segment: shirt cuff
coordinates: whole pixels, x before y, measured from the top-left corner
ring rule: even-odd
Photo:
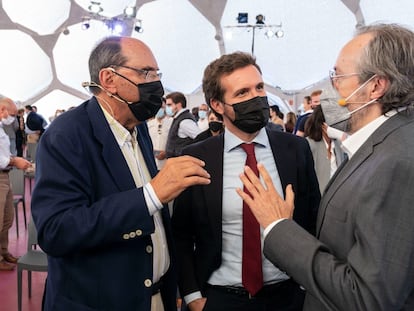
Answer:
[[[143,188],[144,196],[150,215],[154,215],[157,212],[163,208],[163,204],[161,203],[154,190],[151,184],[147,183]]]
[[[184,300],[187,305],[193,301],[197,299],[199,299],[203,298],[200,291],[198,291],[193,293],[192,293],[188,295],[184,296]]]
[[[273,222],[266,227],[263,232],[263,237],[266,238],[266,237],[271,230],[279,223],[282,221],[286,220],[288,218],[282,218],[280,219],[279,219]]]

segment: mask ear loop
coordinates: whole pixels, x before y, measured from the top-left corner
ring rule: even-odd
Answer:
[[[113,97],[117,99],[114,95],[105,89],[100,85],[93,81],[85,81],[87,82],[82,82],[82,87],[84,87],[88,92],[91,96],[94,96],[102,101],[105,105],[105,106],[111,115],[112,116],[114,117],[114,113],[111,107],[107,101],[107,100],[98,95],[93,94],[90,90],[90,87],[97,87],[99,88],[107,94],[108,96]]]

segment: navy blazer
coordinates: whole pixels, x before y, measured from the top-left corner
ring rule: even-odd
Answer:
[[[179,273],[179,283],[181,292],[184,296],[199,290],[203,291],[210,276],[221,264],[222,240],[222,202],[224,133],[189,146],[184,150],[184,154],[189,154],[206,162],[205,169],[211,174],[211,183],[207,185],[192,186],[185,191],[175,200],[173,218],[173,229],[177,250]],[[288,184],[292,184],[295,194],[295,201],[294,220],[311,233],[315,232],[317,210],[320,199],[320,193],[312,156],[308,143],[305,139],[291,134],[277,131],[266,130],[284,191]]]
[[[152,292],[151,283],[153,274],[152,243],[150,236],[154,231],[153,217],[149,215],[142,188],[136,188],[132,175],[116,140],[95,97],[72,110],[67,112],[55,119],[40,140],[37,153],[36,182],[32,199],[32,213],[38,232],[38,239],[41,247],[48,255],[49,265],[45,301],[45,310],[78,310],[150,310]],[[171,248],[171,229],[168,208],[163,208],[162,216],[171,255],[171,265],[163,281],[161,292],[166,310],[175,310],[176,280],[173,270],[174,254]],[[153,177],[157,171],[146,123],[137,126],[138,132],[137,138],[150,173]]]

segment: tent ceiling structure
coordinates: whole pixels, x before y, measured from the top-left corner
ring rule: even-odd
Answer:
[[[114,22],[122,22],[124,29],[122,34],[142,39],[152,48],[163,74],[163,84],[167,91],[181,91],[189,96],[190,106],[202,104],[203,96],[200,87],[203,71],[207,64],[222,54],[240,50],[253,53],[262,69],[267,91],[271,100],[280,103],[282,111],[297,110],[304,96],[317,88],[324,88],[327,84],[327,73],[334,63],[341,46],[351,38],[357,26],[379,21],[400,23],[410,27],[414,26],[412,14],[414,3],[409,0],[395,2],[382,0],[258,0],[254,1],[246,0],[95,0],[1,0],[0,5],[0,41],[3,47],[0,53],[0,65],[2,69],[1,88],[0,93],[24,104],[37,104],[40,113],[46,116],[53,115],[56,109],[65,109],[77,105],[90,96],[82,87],[81,82],[89,80],[88,67],[88,57],[91,50],[100,39],[113,33]],[[128,6],[136,7],[136,16],[126,17],[123,10]],[[100,4],[102,11],[94,15],[89,11],[92,4]],[[266,37],[268,30],[275,32],[282,29],[283,37]],[[239,13],[247,13],[247,23],[239,23],[237,19]],[[265,24],[256,24],[256,15],[263,15]],[[82,25],[86,23],[90,26],[85,31]]]

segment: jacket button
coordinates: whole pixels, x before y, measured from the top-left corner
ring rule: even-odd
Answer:
[[[146,246],[146,252],[148,253],[152,253],[153,249],[151,245],[147,245],[149,246]]]
[[[124,240],[128,240],[129,238],[129,234],[124,234],[123,237]]]
[[[137,236],[141,236],[142,234],[142,230],[138,230],[140,229],[136,230],[136,232],[135,232]]]
[[[150,279],[146,279],[144,282],[145,287],[147,287],[148,288],[152,286],[152,281]]]
[[[131,237],[129,238],[135,238],[136,237],[136,233],[134,232],[130,232],[129,236]]]

